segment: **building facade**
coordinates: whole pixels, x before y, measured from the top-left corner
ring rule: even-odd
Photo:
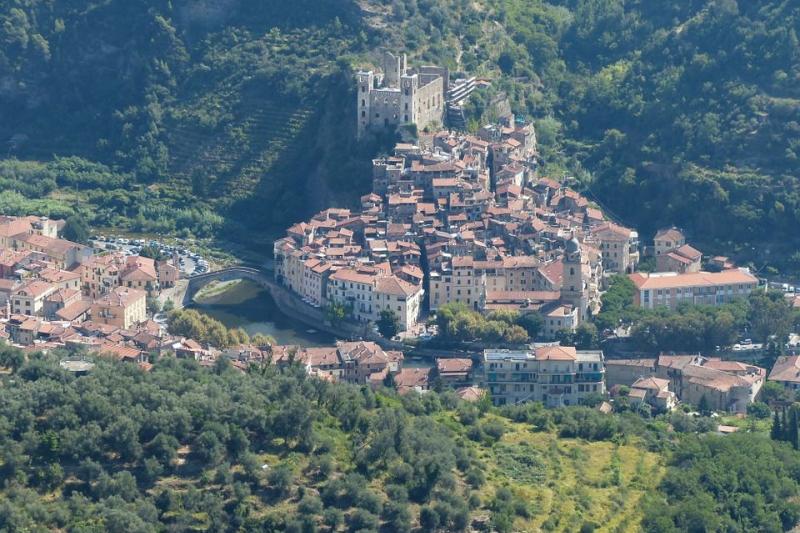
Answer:
[[[93,321],[102,324],[112,325],[122,329],[128,329],[146,320],[146,292],[136,289],[124,287],[117,287],[96,300],[92,305],[91,314]]]
[[[674,272],[654,273],[637,273],[629,275],[637,289],[633,302],[638,306],[650,309],[661,307],[675,309],[682,301],[691,304],[716,306],[728,303],[738,298],[746,298],[758,285],[758,279],[746,269],[733,269],[715,273],[709,272],[699,272],[679,274]]]
[[[580,404],[588,395],[605,393],[605,373],[604,358],[601,351],[578,351],[573,347],[551,346],[541,346],[531,350],[505,350],[495,349],[485,350],[483,358],[484,376],[484,385],[490,392],[494,405],[514,404],[529,401],[539,401],[550,407]]]
[[[602,255],[603,267],[606,272],[629,273],[634,272],[639,261],[638,240],[638,233],[631,229],[608,221],[592,229],[592,234],[597,241]]]

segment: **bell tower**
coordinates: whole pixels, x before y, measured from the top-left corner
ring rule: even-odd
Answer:
[[[578,309],[580,321],[587,319],[588,300],[587,293],[587,283],[584,279],[583,268],[583,257],[579,241],[574,237],[566,243],[564,261],[563,281],[560,293],[562,303],[571,305]]]

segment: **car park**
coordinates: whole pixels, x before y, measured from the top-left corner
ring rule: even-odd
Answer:
[[[177,244],[167,244],[154,239],[127,239],[114,236],[106,236],[97,234],[91,239],[93,246],[98,253],[105,251],[121,251],[125,256],[140,255],[144,246],[155,249],[168,258],[176,257],[178,267],[183,275],[188,276],[196,273],[201,274],[210,271],[210,265],[201,255]]]

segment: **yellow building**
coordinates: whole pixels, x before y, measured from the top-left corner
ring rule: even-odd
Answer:
[[[117,326],[122,329],[127,329],[146,320],[146,291],[125,287],[117,287],[93,302],[91,310],[91,315],[94,322]]]

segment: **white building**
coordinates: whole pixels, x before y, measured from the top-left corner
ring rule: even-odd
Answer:
[[[328,301],[345,306],[352,317],[361,322],[376,322],[380,317],[381,310],[391,310],[397,317],[402,331],[412,328],[417,322],[420,314],[423,291],[421,287],[407,282],[394,276],[372,271],[367,271],[350,268],[342,268],[330,276],[328,295]]]
[[[551,346],[539,346],[532,350],[512,350],[488,349],[484,351],[484,386],[489,390],[494,404],[499,405],[511,404],[529,401],[539,401],[550,407],[580,404],[588,394],[605,394],[605,371],[602,351],[578,351],[573,347]]]

